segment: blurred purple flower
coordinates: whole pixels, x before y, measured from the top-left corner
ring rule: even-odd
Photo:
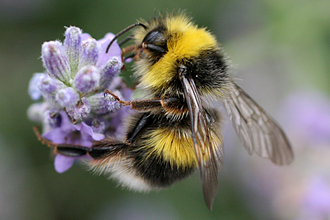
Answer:
[[[302,218],[305,219],[328,219],[330,216],[330,186],[329,181],[328,181],[321,176],[319,176],[311,179],[309,184],[306,186],[308,187],[304,196],[303,197],[302,206],[302,210],[304,210],[305,214],[306,215]]]
[[[296,92],[288,97],[285,104],[283,114],[286,117],[288,125],[292,129],[297,129],[302,135],[302,137],[307,138],[312,142],[330,142],[330,98],[326,97],[320,93],[314,92]]]
[[[29,94],[33,101],[34,99],[35,101],[40,99],[41,97],[41,93],[38,87],[34,86],[39,82],[40,78],[41,77],[45,74],[42,73],[35,73],[31,79],[30,78],[28,93],[29,91]]]
[[[246,184],[251,188],[247,191],[254,193],[249,195],[257,195],[254,201],[258,201],[258,197],[270,203],[265,206],[265,202],[258,203],[253,207],[261,213],[265,213],[265,209],[259,207],[272,207],[272,212],[275,216],[274,219],[297,219],[301,220],[314,219],[329,219],[330,215],[330,174],[329,170],[330,164],[330,98],[323,95],[319,92],[311,91],[298,91],[289,95],[285,101],[281,111],[284,123],[281,123],[292,145],[295,155],[295,160],[289,167],[277,167],[270,164],[265,164],[254,161],[252,165],[248,169],[243,171],[241,175]],[[248,177],[244,179],[244,175]]]

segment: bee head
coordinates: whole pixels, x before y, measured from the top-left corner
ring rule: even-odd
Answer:
[[[135,74],[139,81],[140,86],[158,95],[172,95],[175,93],[183,93],[179,79],[180,67],[185,66],[187,73],[196,83],[198,91],[205,88],[208,90],[214,85],[214,80],[218,80],[219,76],[219,72],[225,72],[226,68],[225,62],[223,56],[220,52],[216,39],[211,33],[204,28],[200,28],[191,22],[189,18],[183,14],[174,15],[170,15],[163,17],[157,17],[142,25],[142,22],[129,27],[141,26],[135,30],[131,38],[135,39],[135,44],[123,49],[123,54],[131,53],[135,60]]]

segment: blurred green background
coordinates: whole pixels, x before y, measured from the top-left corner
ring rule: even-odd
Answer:
[[[288,186],[295,185],[302,186],[313,173],[322,173],[330,187],[329,164],[318,164],[325,169],[321,172],[317,167],[311,172],[312,160],[304,160],[314,153],[314,143],[308,144],[301,139],[303,133],[298,133],[294,123],[287,119],[289,112],[286,108],[287,97],[296,91],[312,91],[322,95],[328,103],[330,92],[330,1],[289,0],[285,1],[262,0],[232,1],[207,0],[203,1],[183,0],[152,1],[70,0],[0,0],[0,211],[0,219],[299,219],[306,219],[306,208],[301,200],[305,191],[295,191]],[[220,187],[211,212],[207,209],[203,199],[200,181],[197,174],[163,191],[146,194],[136,193],[117,187],[116,183],[105,176],[97,176],[87,172],[84,166],[77,164],[67,172],[58,175],[53,167],[53,159],[48,148],[39,143],[32,130],[34,124],[28,120],[26,110],[33,102],[27,94],[28,83],[33,73],[44,71],[40,60],[42,42],[58,39],[63,40],[64,27],[72,25],[80,27],[96,39],[100,39],[108,32],[116,33],[141,18],[147,19],[152,17],[156,11],[164,12],[184,8],[194,19],[198,25],[208,27],[217,37],[232,60],[233,68],[232,73],[244,89],[282,124],[292,142],[296,155],[296,162],[288,167],[278,167],[256,156],[250,157],[238,141],[227,118],[224,119],[225,159],[223,171],[220,175]],[[321,153],[316,155],[330,155],[330,141],[326,138]],[[286,199],[275,197],[282,194]],[[293,176],[289,181],[285,175]],[[330,211],[323,215],[330,217]],[[330,108],[324,111],[329,115]],[[302,114],[302,118],[311,116]],[[311,171],[307,176],[306,170]],[[288,205],[282,201],[289,201]],[[260,171],[260,167],[266,170]]]

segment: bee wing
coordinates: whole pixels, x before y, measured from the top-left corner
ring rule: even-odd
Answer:
[[[181,80],[184,90],[186,100],[189,110],[190,118],[191,122],[192,136],[195,152],[199,167],[203,190],[204,197],[207,205],[210,210],[212,209],[212,204],[218,189],[218,174],[221,169],[223,158],[223,146],[215,146],[210,138],[210,132],[208,126],[206,115],[194,82],[192,79],[185,76],[182,76]]]
[[[293,152],[286,136],[280,127],[254,100],[237,85],[235,83],[231,83],[224,104],[227,112],[233,124],[235,130],[238,136],[247,150],[249,154],[256,153],[262,157],[268,158],[276,164],[283,165],[290,164],[293,159]]]

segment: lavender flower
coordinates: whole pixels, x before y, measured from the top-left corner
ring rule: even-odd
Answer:
[[[104,138],[106,133],[110,135],[116,135],[110,131],[115,131],[117,127],[121,127],[122,118],[127,116],[120,113],[122,105],[117,102],[110,94],[104,94],[105,89],[111,89],[117,96],[130,101],[130,90],[122,85],[123,83],[121,79],[118,75],[123,65],[121,61],[121,51],[116,41],[112,46],[109,52],[105,53],[107,46],[114,36],[113,34],[108,34],[102,39],[97,41],[77,27],[68,27],[65,32],[65,38],[63,44],[59,41],[53,41],[45,42],[42,46],[42,53],[41,58],[46,71],[43,73],[35,73],[29,83],[29,94],[33,100],[37,100],[43,97],[43,102],[31,105],[28,111],[28,115],[31,120],[42,124],[43,128],[43,137],[55,143],[64,143],[91,147],[94,140],[100,140]],[[55,159],[55,169],[60,173],[65,171],[71,167],[75,158],[66,157],[58,154]]]
[[[285,104],[285,109],[287,120],[291,123],[287,125],[290,126],[293,121],[296,127],[300,132],[304,133],[303,136],[311,142],[330,142],[330,100],[326,97],[320,93],[316,92],[304,92],[297,92],[289,96]]]
[[[43,74],[39,76],[37,84],[37,87],[39,90],[44,96],[44,97],[49,96],[55,95],[58,90],[66,87],[62,82],[47,75]]]
[[[87,103],[82,101],[82,97],[89,97],[102,92],[109,87],[113,79],[118,75],[123,64],[120,60],[121,54],[119,46],[115,43],[109,53],[105,53],[106,46],[115,35],[107,34],[104,39],[97,41],[87,34],[83,34],[80,28],[74,27],[68,27],[65,33],[65,37],[64,44],[58,41],[45,42],[42,46],[42,60],[46,69],[46,73],[37,74],[31,79],[30,83],[29,92],[33,99],[39,99],[41,94],[47,102],[53,107],[58,109],[69,108],[71,112],[70,116],[73,121],[80,121],[88,116],[92,112],[86,107],[84,111],[76,111],[72,109],[78,109],[82,110],[82,103]]]

